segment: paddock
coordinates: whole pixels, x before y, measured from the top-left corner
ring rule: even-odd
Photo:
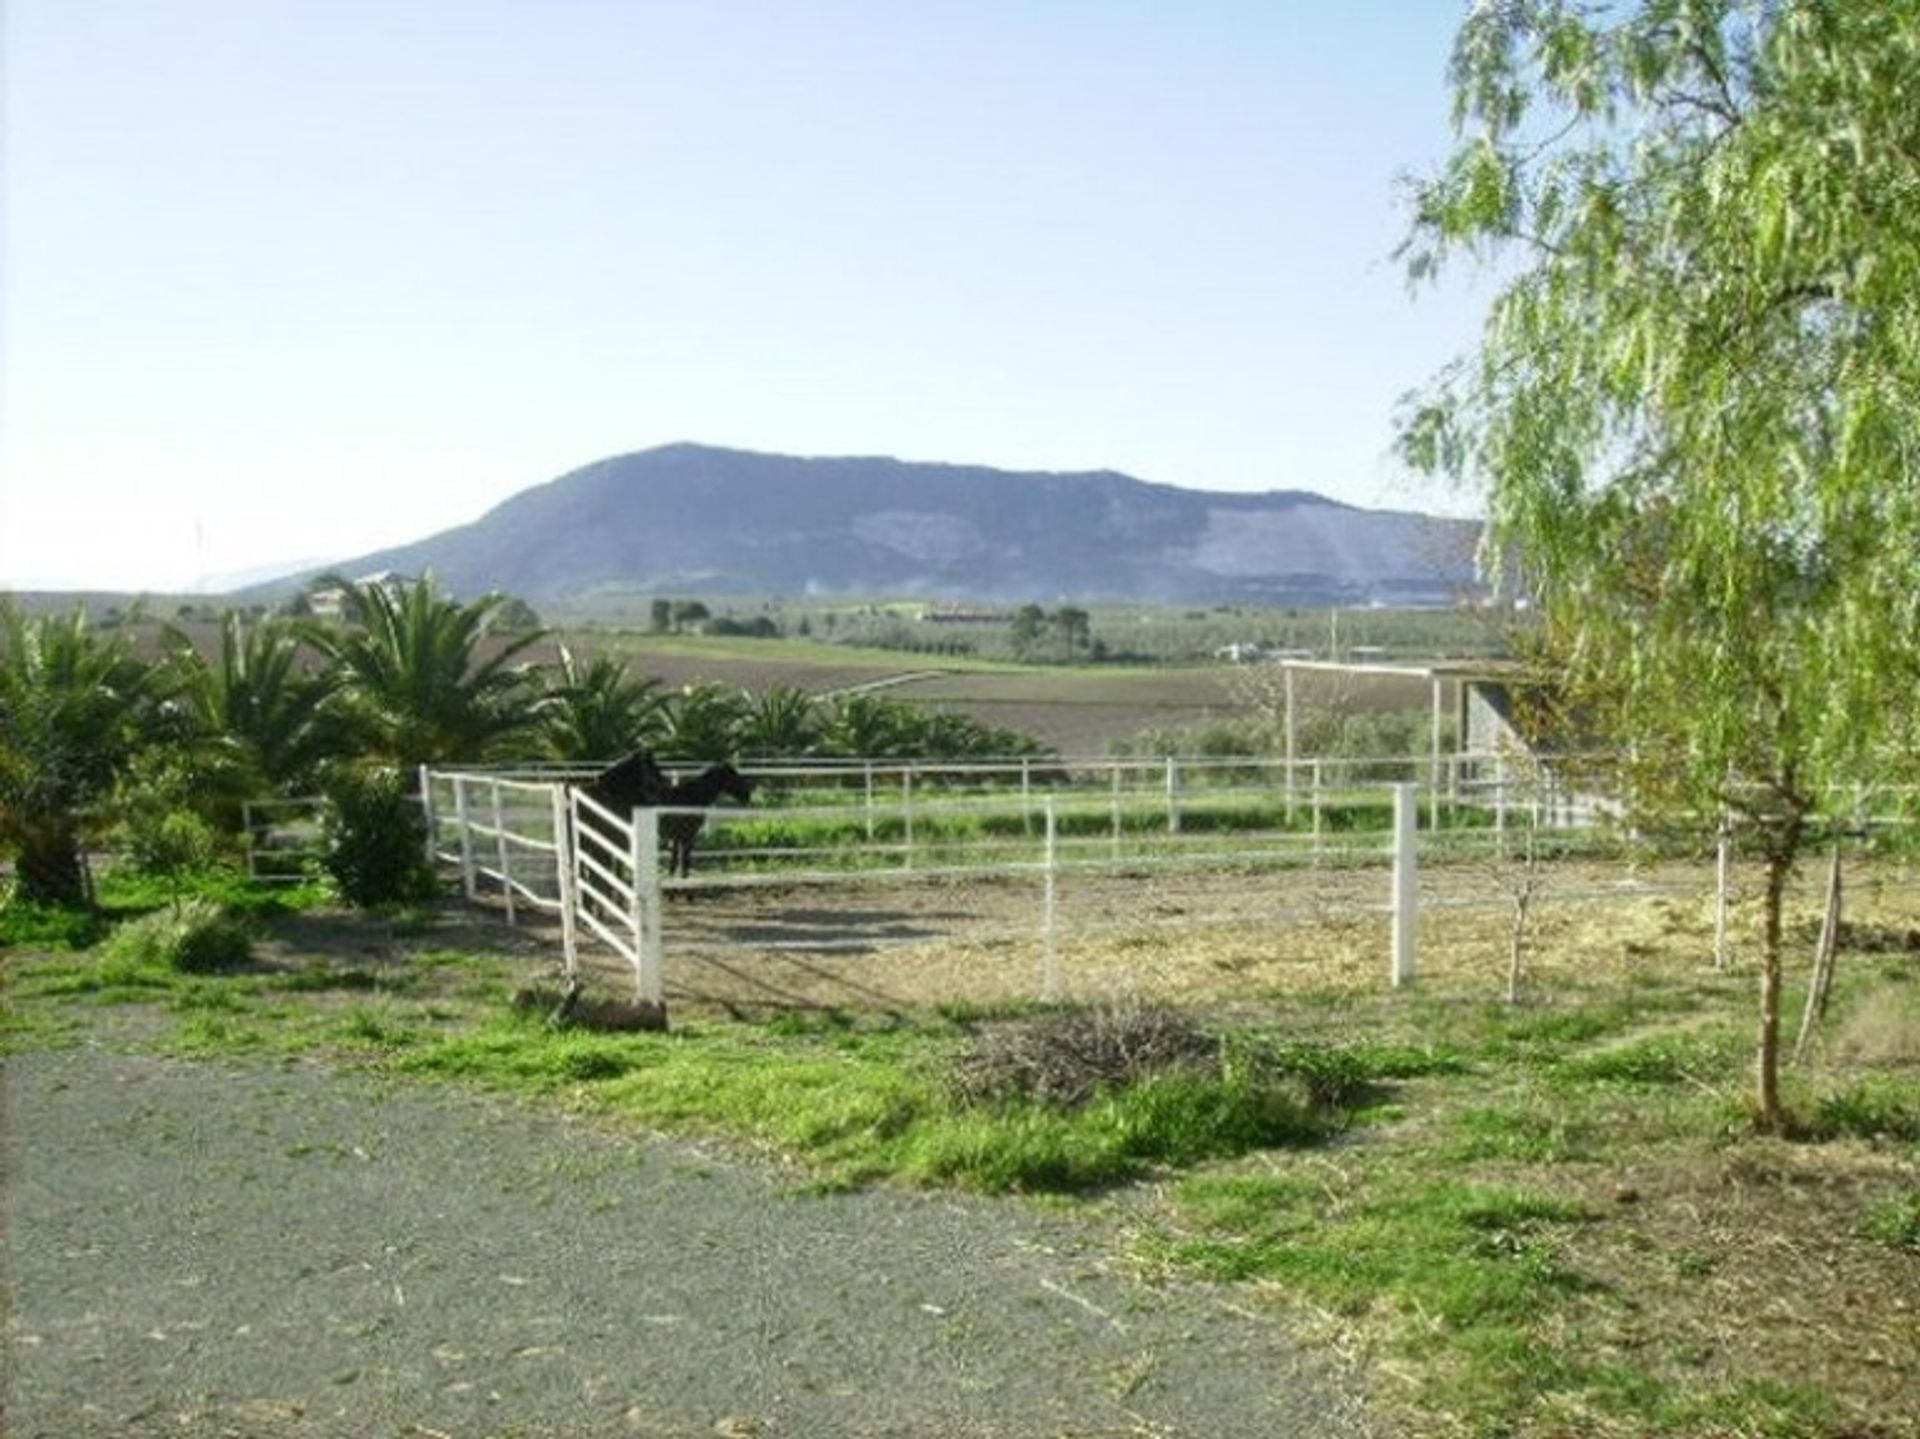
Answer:
[[[422,776],[437,856],[472,902],[552,937],[555,971],[687,1011],[758,1015],[789,1010],[883,1011],[1145,995],[1220,1004],[1303,989],[1363,994],[1414,983],[1497,995],[1507,985],[1518,931],[1529,983],[1591,971],[1738,964],[1753,940],[1757,874],[1736,853],[1658,848],[1565,797],[1468,780],[1442,767],[1425,787],[1373,776],[1418,770],[1420,760],[1316,764],[1293,780],[1253,762],[1179,767],[1122,762],[981,770],[878,765],[756,768],[763,803],[705,811],[707,835],[690,878],[667,876],[656,836],[668,808],[607,817],[626,837],[597,857],[564,853],[579,792],[554,772],[429,771]],[[1896,927],[1920,921],[1904,862],[1856,858],[1847,865],[1852,895]],[[1823,883],[1809,865],[1794,902],[1811,914]],[[1417,823],[1395,832],[1395,797],[1404,795]]]

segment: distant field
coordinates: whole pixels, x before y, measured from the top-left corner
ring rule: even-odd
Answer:
[[[950,657],[908,655],[807,641],[690,638],[587,632],[565,638],[583,652],[620,654],[631,666],[672,686],[713,681],[757,691],[786,684],[816,695],[869,685],[901,699],[960,712],[986,723],[1028,733],[1064,755],[1100,755],[1150,729],[1179,729],[1247,715],[1276,698],[1277,670],[1218,662],[1172,666],[1080,667],[997,664]],[[1344,682],[1332,677],[1302,676],[1295,689],[1300,704],[1308,708],[1335,706],[1347,711],[1416,709],[1428,703],[1427,687],[1418,680]]]
[[[670,687],[713,682],[757,692],[788,685],[817,696],[866,687],[1030,735],[1062,754],[1098,756],[1149,731],[1176,731],[1276,710],[1279,684],[1277,668],[1214,660],[1215,651],[1233,643],[1325,652],[1330,645],[1376,659],[1479,654],[1498,647],[1493,623],[1471,612],[1378,610],[1290,611],[1244,608],[1091,607],[1091,634],[1116,655],[1143,654],[1145,662],[1086,665],[1055,664],[1043,645],[1030,664],[1011,658],[1007,624],[934,622],[925,602],[799,601],[734,597],[708,601],[715,617],[772,619],[783,632],[780,638],[651,633],[645,626],[646,605],[561,608],[547,617],[553,633],[526,657],[551,666],[563,642],[580,656],[612,654]],[[37,611],[56,611],[82,602],[108,628],[138,607],[142,648],[157,645],[159,621],[176,624],[209,653],[216,649],[220,597],[16,594],[11,600]],[[1425,709],[1428,691],[1418,680],[1351,682],[1302,675],[1295,692],[1304,709],[1360,712]]]

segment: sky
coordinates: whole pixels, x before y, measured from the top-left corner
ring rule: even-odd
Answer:
[[[260,566],[339,560],[469,522],[512,494],[602,457],[680,440],[806,455],[871,455],[1038,470],[1116,469],[1149,481],[1218,490],[1311,489],[1355,504],[1471,513],[1472,499],[1410,476],[1392,456],[1395,403],[1474,342],[1487,297],[1465,281],[1414,296],[1391,255],[1407,226],[1400,180],[1434,167],[1449,141],[1444,74],[1457,0],[104,0],[0,1],[0,587],[186,590]]]

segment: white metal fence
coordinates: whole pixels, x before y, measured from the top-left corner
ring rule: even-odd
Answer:
[[[582,946],[602,946],[630,968],[641,1000],[663,999],[667,955],[699,952],[724,968],[752,965],[754,955],[832,955],[951,939],[970,946],[1023,943],[1039,954],[1029,993],[1060,995],[1062,939],[1144,919],[1128,887],[1165,876],[1227,875],[1216,914],[1167,916],[1170,923],[1237,923],[1238,889],[1259,895],[1263,923],[1322,915],[1335,904],[1391,919],[1382,965],[1396,985],[1413,977],[1418,906],[1468,901],[1418,879],[1421,862],[1446,870],[1506,864],[1516,855],[1565,854],[1596,844],[1593,808],[1518,781],[1482,757],[1478,770],[1461,761],[1428,775],[1428,786],[1375,776],[1419,771],[1425,760],[1015,762],[932,766],[870,762],[752,767],[760,788],[751,807],[611,814],[569,783],[593,771],[422,771],[435,858],[458,870],[465,895],[501,904],[512,923],[534,912],[558,921],[568,976],[577,976]],[[995,886],[985,901],[976,890],[937,924],[900,918],[879,896],[905,887],[981,881]],[[702,815],[708,831],[695,874],[684,879],[661,873],[659,824],[674,813]],[[679,906],[669,927],[667,895],[700,894],[703,904]],[[1280,902],[1270,879],[1288,875]],[[835,925],[804,918],[831,912]]]

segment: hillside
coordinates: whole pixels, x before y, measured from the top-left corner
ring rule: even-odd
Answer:
[[[1111,472],[1029,473],[878,458],[802,458],[678,444],[601,460],[511,497],[471,524],[335,565],[344,574],[433,571],[455,594],[505,590],[537,602],[611,591],[681,594],[859,594],[1001,601],[1118,600],[1165,603],[1245,602],[1296,605],[1442,602],[1468,582],[1473,527],[1466,522],[1350,507],[1307,492],[1225,493],[1178,489]]]

